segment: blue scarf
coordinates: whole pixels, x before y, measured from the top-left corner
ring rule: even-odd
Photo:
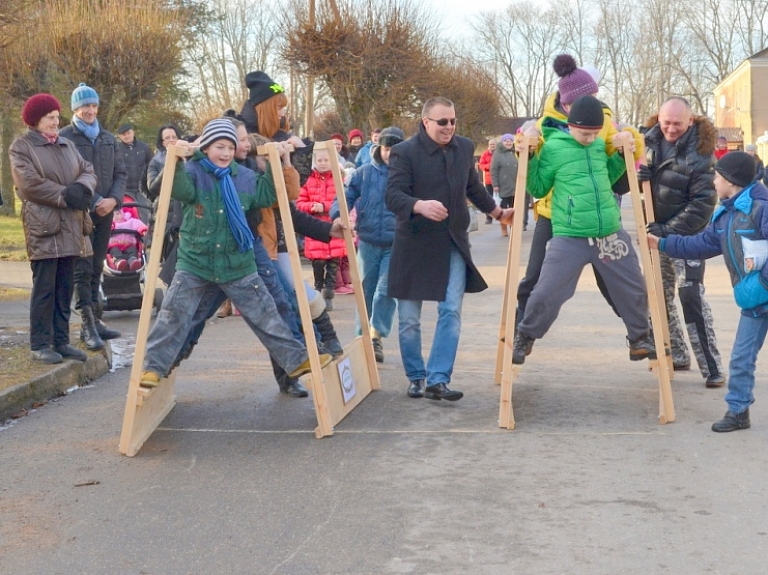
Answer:
[[[202,158],[200,162],[204,169],[214,175],[220,183],[221,192],[225,207],[227,220],[231,231],[239,247],[239,252],[245,252],[253,248],[254,237],[246,221],[234,183],[231,177],[231,167],[221,168],[217,167],[207,158]]]
[[[100,126],[96,118],[92,124],[88,124],[81,119],[77,116],[73,116],[72,121],[75,126],[94,144],[96,139],[100,132]]]

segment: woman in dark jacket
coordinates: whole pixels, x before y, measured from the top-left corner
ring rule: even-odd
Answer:
[[[14,140],[9,149],[13,180],[22,203],[22,216],[27,251],[33,274],[33,284],[30,306],[30,346],[34,360],[50,364],[61,363],[65,357],[85,362],[87,358],[85,353],[71,346],[69,330],[70,306],[74,289],[74,269],[76,258],[92,256],[92,250],[89,236],[93,227],[88,211],[97,180],[92,165],[84,160],[72,142],[58,136],[60,103],[50,94],[37,94],[26,101],[22,110],[22,118],[28,129],[26,133]]]

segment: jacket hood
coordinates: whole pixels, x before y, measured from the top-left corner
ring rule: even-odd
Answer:
[[[694,115],[692,127],[696,127],[698,131],[699,139],[696,149],[697,153],[702,156],[709,156],[714,153],[717,134],[717,130],[710,120],[703,116]],[[646,120],[645,126],[652,130],[655,128],[660,132],[660,128],[657,113]],[[684,134],[681,139],[687,137]]]

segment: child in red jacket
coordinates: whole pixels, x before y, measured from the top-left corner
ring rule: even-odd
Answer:
[[[306,183],[302,188],[296,203],[297,208],[322,220],[330,222],[329,212],[336,195],[329,153],[325,150],[317,150],[313,155],[313,170]],[[327,244],[307,237],[304,244],[305,255],[312,263],[316,290],[321,291],[326,302],[327,309],[331,310],[336,280],[336,272],[338,268],[340,258],[346,255],[344,240],[339,238],[334,238]]]

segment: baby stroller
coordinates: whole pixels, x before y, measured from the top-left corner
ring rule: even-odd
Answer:
[[[130,229],[113,229],[110,235],[125,234],[135,237],[137,241],[137,263],[129,269],[118,270],[112,263],[112,259],[109,255],[104,263],[102,281],[100,287],[100,303],[102,311],[129,311],[141,308],[143,297],[143,290],[145,283],[145,273],[147,261],[144,236],[137,231]],[[156,310],[160,309],[164,296],[163,290],[157,287],[154,294],[153,306]],[[123,203],[123,208],[131,208],[138,218],[138,207],[144,207],[137,203],[127,201]]]

